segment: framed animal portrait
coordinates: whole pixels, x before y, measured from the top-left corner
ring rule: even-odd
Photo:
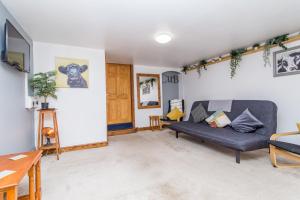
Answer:
[[[68,58],[56,57],[55,60],[55,65],[57,73],[56,80],[56,86],[59,88],[88,88],[89,78],[89,65],[88,61],[89,60]]]
[[[283,50],[277,51],[273,53],[273,75],[274,77],[283,76],[287,75],[300,74],[300,46],[295,46],[297,47],[288,48],[287,50]]]

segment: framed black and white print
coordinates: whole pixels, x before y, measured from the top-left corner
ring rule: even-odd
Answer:
[[[283,50],[277,51],[273,53],[273,75],[274,77],[283,76],[287,75],[300,74],[300,46],[295,46],[297,47],[288,48],[287,50]]]

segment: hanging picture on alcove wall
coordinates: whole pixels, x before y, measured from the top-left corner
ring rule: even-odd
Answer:
[[[297,47],[293,47],[286,50],[281,50],[273,53],[273,60],[274,58],[273,65],[273,72],[274,77],[289,75],[296,74],[300,74],[300,46],[295,46]]]

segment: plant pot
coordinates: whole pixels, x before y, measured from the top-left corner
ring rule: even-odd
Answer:
[[[49,108],[49,103],[41,103],[41,109],[45,110]]]

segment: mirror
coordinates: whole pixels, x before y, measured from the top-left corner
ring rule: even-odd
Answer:
[[[160,88],[160,75],[158,74],[137,74],[137,84],[138,104],[138,108],[140,109],[155,108],[159,108],[161,107]]]

